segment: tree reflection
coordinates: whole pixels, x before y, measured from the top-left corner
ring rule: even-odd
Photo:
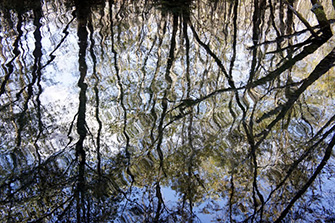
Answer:
[[[269,1],[257,0],[245,2],[199,1],[74,1],[48,0],[22,4],[3,0],[1,4],[1,18],[4,24],[1,29],[1,141],[0,170],[1,216],[8,222],[197,222],[205,221],[228,222],[269,222],[321,220],[325,222],[333,217],[332,207],[321,202],[324,212],[312,205],[319,199],[327,203],[322,187],[327,188],[325,174],[333,174],[325,167],[333,165],[332,151],[335,142],[332,85],[335,56],[331,21],[326,18],[334,11],[330,2],[311,1],[302,6],[292,1]]]

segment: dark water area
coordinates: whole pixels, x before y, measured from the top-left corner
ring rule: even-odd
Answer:
[[[333,150],[335,142],[335,113],[334,86],[335,74],[334,1],[298,0],[279,1],[251,0],[242,1],[196,0],[138,0],[43,0],[39,1],[1,0],[0,5],[0,188],[0,222],[335,222],[335,163]]]

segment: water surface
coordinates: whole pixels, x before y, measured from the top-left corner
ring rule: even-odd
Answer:
[[[35,1],[3,0],[0,4],[1,31],[0,40],[1,81],[0,96],[0,215],[4,222],[331,222],[335,220],[334,159],[332,152],[335,141],[334,65],[335,57],[333,26],[335,11],[331,1],[247,1],[187,0],[162,1],[101,0],[91,1],[49,0]]]

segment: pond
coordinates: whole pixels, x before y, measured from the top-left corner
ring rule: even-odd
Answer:
[[[335,68],[335,39],[333,35],[335,12],[335,1],[297,0],[239,0],[231,1],[209,0],[31,0],[3,0],[0,4],[0,59],[1,63],[0,74],[0,216],[3,222],[335,222],[335,188],[335,163],[333,149],[335,142]]]

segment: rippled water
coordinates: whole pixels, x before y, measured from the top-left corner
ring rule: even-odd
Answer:
[[[34,1],[5,0],[0,3],[1,35],[0,144],[0,216],[6,222],[328,222],[335,221],[334,203],[334,159],[332,152],[335,141],[334,65],[335,57],[333,30],[335,11],[331,1],[316,2],[304,0],[291,3],[279,1],[218,1],[214,0],[134,1],[87,1],[54,0]]]

